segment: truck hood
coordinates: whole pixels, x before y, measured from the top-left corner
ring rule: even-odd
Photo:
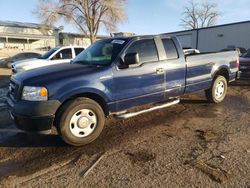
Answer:
[[[108,69],[110,67],[101,67],[89,65],[73,64],[59,64],[55,65],[49,66],[23,72],[13,75],[12,79],[16,80],[24,85],[31,86],[45,86],[48,84],[55,82],[62,82],[68,80],[73,77],[73,78],[82,77],[88,75],[94,75],[94,74],[99,72],[104,69]]]
[[[31,58],[33,59],[29,59],[17,61],[12,64],[13,65],[17,68],[17,69],[22,68],[26,66],[28,66],[32,64],[35,64],[40,63],[38,64],[42,63],[41,64],[46,62],[49,61],[45,59],[41,59]]]

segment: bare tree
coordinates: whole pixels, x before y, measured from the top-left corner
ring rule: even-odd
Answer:
[[[196,1],[189,1],[189,5],[184,7],[183,15],[184,17],[185,18],[181,19],[181,26],[182,26],[187,29],[194,29],[212,26],[215,25],[216,25],[217,20],[220,15],[220,14],[217,9],[217,7],[218,7],[216,3],[211,3],[206,1],[200,4],[195,2]]]
[[[90,38],[91,43],[95,42],[99,30],[102,26],[109,32],[116,31],[118,24],[126,20],[127,17],[125,9],[126,4],[127,0],[39,0],[39,3],[36,8],[34,13],[44,24],[51,25],[60,20],[60,19],[64,19],[65,22],[74,24],[78,27],[80,31]]]
[[[200,26],[201,28],[216,25],[217,19],[220,15],[220,14],[217,10],[218,5],[215,3],[204,2],[203,4],[202,2],[201,8],[200,8],[198,16],[200,21]]]

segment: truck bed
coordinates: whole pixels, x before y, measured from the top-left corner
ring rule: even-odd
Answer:
[[[227,51],[225,52],[205,53],[190,55],[186,56],[186,64],[187,68],[186,79],[186,93],[189,93],[194,91],[198,88],[201,90],[207,89],[210,87],[213,76],[216,72],[217,70],[221,70],[221,68],[224,68],[229,74],[228,81],[230,82],[235,80],[237,71],[238,71],[238,52],[236,51]]]

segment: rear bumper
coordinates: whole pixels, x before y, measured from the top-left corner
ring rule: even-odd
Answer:
[[[57,110],[61,104],[59,101],[55,100],[43,101],[39,102],[23,101],[21,100],[16,102],[14,101],[9,97],[7,97],[7,103],[9,107],[10,112],[13,117],[15,123],[18,128],[25,131],[34,132],[39,132],[46,131],[51,129],[54,121],[55,114]]]

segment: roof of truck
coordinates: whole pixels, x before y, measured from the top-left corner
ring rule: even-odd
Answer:
[[[170,37],[165,34],[159,34],[157,35],[137,35],[131,36],[117,37],[113,37],[113,39],[132,39],[136,38],[145,39],[149,38],[160,37],[164,36],[165,37]]]

